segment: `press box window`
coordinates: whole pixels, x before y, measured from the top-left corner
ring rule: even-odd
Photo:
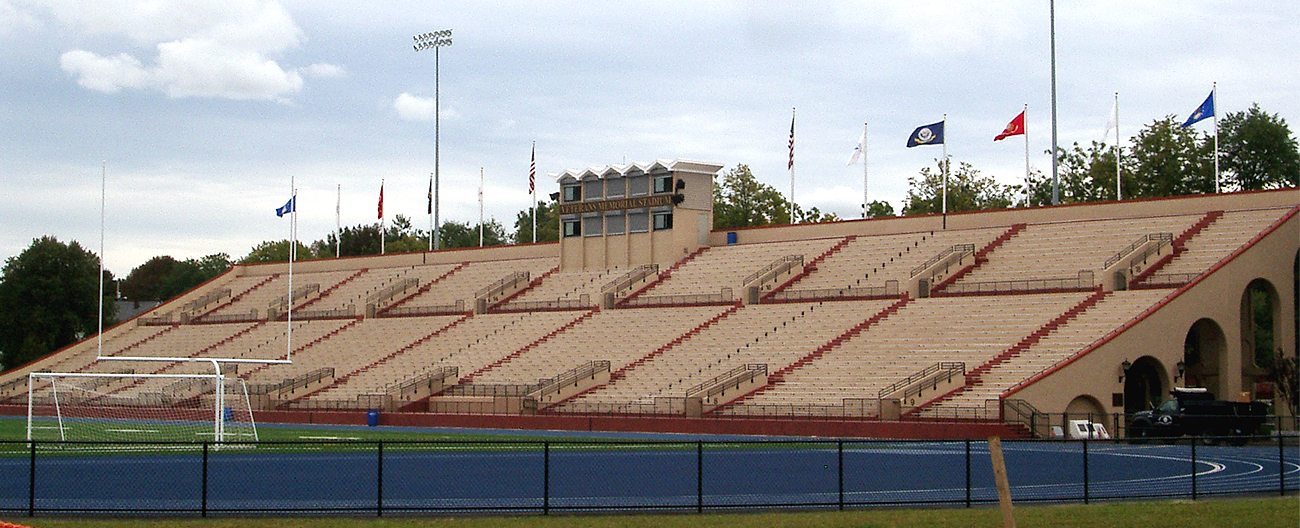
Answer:
[[[573,220],[565,220],[562,225],[564,237],[573,237],[581,235],[580,222],[575,219]]]
[[[597,236],[602,234],[602,218],[599,216],[594,216],[590,217],[586,217],[582,219],[583,223],[582,229],[585,236]]]
[[[629,211],[627,215],[628,231],[632,233],[646,232],[648,229],[649,216],[644,209],[637,211]]]
[[[666,175],[653,175],[653,193],[657,194],[670,192],[672,189],[672,180],[671,175],[664,174]]]
[[[621,212],[616,214],[608,215],[606,217],[606,235],[619,235],[624,233],[626,218]]]
[[[659,212],[653,214],[653,222],[654,230],[661,230],[670,229],[673,227],[672,214],[671,212]]]
[[[576,202],[581,200],[582,195],[580,186],[576,185],[565,185],[562,190],[563,194],[561,199],[565,202]]]

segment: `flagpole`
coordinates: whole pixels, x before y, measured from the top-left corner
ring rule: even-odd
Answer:
[[[868,197],[868,168],[867,143],[868,123],[864,120],[864,127],[862,143],[863,173],[863,210],[862,214],[864,219],[867,218],[869,204]]]
[[[379,200],[379,218],[381,222],[379,234],[381,243],[381,255],[385,254],[385,221],[382,213],[383,205],[383,199],[384,179],[381,178],[381,188]]]
[[[1025,148],[1025,202],[1027,207],[1029,200],[1030,171],[1029,150],[1029,140],[1027,128],[1027,124],[1028,120],[1027,113],[1028,104],[1025,102],[1022,114],[1024,116],[1023,121],[1025,124],[1023,132]]]
[[[103,341],[102,337],[103,331],[103,311],[105,255],[104,254],[105,246],[104,242],[105,236],[106,173],[106,160],[101,160],[101,226],[99,256],[99,275],[98,314],[97,357],[103,357],[102,348]]]
[[[1118,91],[1114,92],[1114,118],[1116,133],[1116,176],[1117,180],[1116,185],[1117,193],[1116,198],[1117,202],[1122,200],[1122,178],[1121,167],[1122,153],[1119,126]]]
[[[1211,106],[1214,125],[1214,166],[1215,192],[1217,195],[1220,191],[1219,164],[1219,131],[1218,122],[1217,81],[1212,83]]]
[[[1051,99],[1052,149],[1051,153],[1052,167],[1052,205],[1060,205],[1060,191],[1058,161],[1057,112],[1056,54],[1055,49],[1055,15],[1054,0],[1051,0],[1049,4],[1050,32]]]
[[[484,169],[481,165],[480,170],[480,185],[478,194],[479,202],[479,247],[484,247],[484,231],[483,218],[484,202],[483,198],[484,184]]]
[[[942,217],[942,227],[946,230],[946,214],[947,190],[949,166],[946,142],[947,135],[946,132],[946,113],[944,113],[942,130],[944,131],[943,146],[942,173],[943,173],[942,188],[942,207],[941,211]]]
[[[429,190],[427,196],[427,213],[429,217],[429,224],[430,228],[429,243],[428,248],[431,253],[434,249],[434,232],[435,228],[433,216],[433,173],[430,173]]]
[[[537,218],[536,216],[537,202],[535,186],[535,140],[532,146],[532,152],[530,162],[530,189],[532,201],[532,242],[537,243]]]
[[[336,258],[341,257],[341,184],[337,184],[336,207]]]
[[[790,217],[789,224],[794,224],[798,223],[795,217],[795,176],[793,158],[794,124],[796,109],[792,106],[792,120],[790,141],[789,148],[789,165],[788,167],[790,175],[790,192],[789,196],[790,204],[789,208]]]
[[[292,315],[293,299],[292,295],[293,291],[293,266],[295,254],[296,242],[296,220],[297,216],[295,175],[291,174],[291,214],[293,215],[290,220],[290,245],[288,265],[288,288],[286,326],[286,360],[292,361]]]

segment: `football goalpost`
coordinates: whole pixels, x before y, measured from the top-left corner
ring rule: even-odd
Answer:
[[[220,374],[49,373],[35,372],[28,375],[27,441],[213,442],[218,443],[258,441],[258,437],[245,383],[241,378]]]

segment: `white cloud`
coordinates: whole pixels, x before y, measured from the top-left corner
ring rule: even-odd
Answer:
[[[412,121],[430,121],[434,119],[435,109],[435,103],[433,98],[419,97],[403,92],[394,100],[393,107],[401,120]]]
[[[298,69],[283,67],[271,56],[302,44],[302,32],[285,9],[276,2],[257,0],[160,2],[78,2],[56,1],[46,5],[53,18],[68,26],[86,33],[125,37],[139,44],[153,46],[157,53],[152,65],[127,52],[107,57],[81,48],[64,53],[60,59],[61,69],[77,78],[78,85],[109,94],[125,89],[158,90],[173,98],[199,97],[241,100],[286,100],[302,90],[304,75],[321,78],[342,76],[342,67],[321,63]]]
[[[305,76],[316,78],[336,78],[346,76],[346,71],[341,67],[333,64],[323,63],[316,63],[299,69],[298,71]]]
[[[78,84],[85,88],[107,93],[114,93],[123,88],[143,88],[154,84],[153,74],[143,67],[139,60],[127,54],[105,57],[83,50],[74,50],[61,54],[60,65],[63,70],[78,77]]]

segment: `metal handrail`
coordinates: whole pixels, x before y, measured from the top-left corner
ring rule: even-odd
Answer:
[[[742,381],[746,381],[758,375],[767,373],[768,369],[767,364],[744,364],[733,368],[711,379],[695,385],[690,388],[686,391],[686,397],[690,398],[702,392],[710,392],[705,396],[711,396],[714,392],[708,390],[721,385],[728,385],[735,381],[733,378],[738,378]]]
[[[556,392],[565,387],[576,384],[578,380],[591,377],[602,371],[609,372],[611,363],[607,360],[594,360],[564,372],[552,378],[543,380],[538,385],[528,396],[538,399]]]
[[[958,368],[964,373],[965,369],[965,362],[940,362],[929,366],[902,379],[878,391],[878,398],[883,398],[889,394],[945,369]]]
[[[891,279],[885,282],[885,286],[873,286],[858,288],[851,287],[823,289],[795,290],[783,290],[770,295],[770,300],[793,301],[867,297],[886,297],[899,295],[899,281]]]
[[[1172,242],[1173,238],[1172,233],[1165,232],[1163,233],[1151,233],[1140,236],[1135,241],[1106,260],[1101,269],[1108,268],[1135,251],[1140,247],[1148,242],[1153,240],[1159,242],[1156,247],[1157,252],[1160,247]],[[1153,252],[1149,250],[1139,258],[1134,260],[1141,260]]]
[[[483,298],[490,294],[497,293],[522,282],[528,282],[530,279],[530,272],[526,271],[518,271],[510,273],[485,287],[475,292],[474,299]]]
[[[909,277],[915,277],[931,266],[953,255],[957,255],[963,257],[968,254],[972,254],[976,251],[974,244],[956,244],[942,251],[928,259],[923,263],[912,269]]]
[[[721,304],[735,301],[731,287],[722,287],[719,293],[713,294],[696,294],[649,296],[641,296],[624,301],[623,307],[671,306],[701,304]]]
[[[1066,278],[1055,278],[956,283],[948,285],[942,293],[947,294],[1004,292],[1094,288],[1096,285],[1094,273],[1090,270],[1080,270],[1078,277]]]
[[[632,269],[621,277],[607,283],[602,286],[601,291],[603,293],[612,292],[616,293],[626,288],[650,275],[658,273],[659,267],[657,264],[645,264]]]
[[[410,289],[419,285],[419,280],[416,278],[406,278],[368,295],[366,298],[366,303],[373,303],[389,299]]]
[[[742,284],[748,285],[762,277],[766,276],[770,274],[775,275],[791,269],[796,265],[802,265],[804,261],[803,255],[785,255],[766,265],[759,270],[748,275],[742,282]]]

